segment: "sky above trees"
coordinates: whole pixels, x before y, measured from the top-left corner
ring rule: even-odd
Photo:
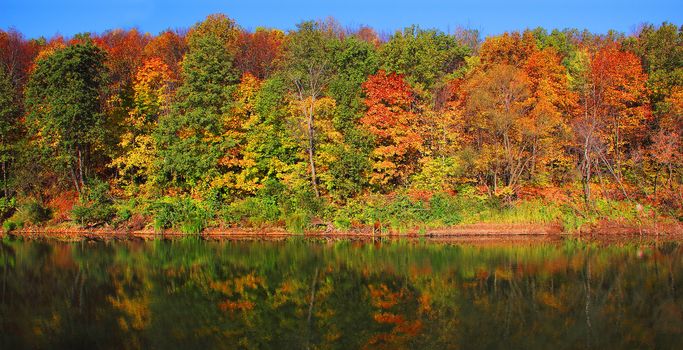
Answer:
[[[634,31],[642,22],[657,23],[666,22],[683,23],[683,3],[679,0],[654,0],[645,2],[632,0],[589,1],[585,0],[562,2],[535,0],[510,1],[502,0],[468,1],[426,0],[421,1],[389,0],[369,1],[365,0],[325,1],[303,0],[282,1],[278,0],[199,0],[193,1],[163,0],[105,0],[101,1],[71,0],[56,1],[50,0],[3,0],[0,6],[0,29],[15,28],[30,38],[49,37],[57,33],[68,36],[81,32],[101,32],[107,29],[136,27],[145,32],[156,33],[168,28],[187,28],[212,13],[226,13],[247,29],[253,29],[264,24],[281,29],[292,29],[302,20],[333,16],[344,25],[351,26],[368,25],[381,32],[391,33],[408,25],[417,23],[426,28],[437,28],[447,32],[462,27],[479,30],[483,35],[499,34],[505,31],[542,26],[546,28],[571,28],[587,29],[595,33],[604,33],[610,29],[628,33]]]

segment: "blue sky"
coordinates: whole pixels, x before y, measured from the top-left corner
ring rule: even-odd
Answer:
[[[0,29],[14,27],[30,38],[42,36],[49,37],[57,33],[69,36],[82,31],[101,32],[107,29],[136,27],[146,32],[155,33],[167,28],[186,28],[212,13],[222,12],[234,19],[244,28],[251,29],[261,26],[289,29],[302,20],[334,16],[345,26],[369,25],[381,31],[390,33],[411,24],[448,31],[460,26],[479,30],[485,35],[495,34],[510,30],[541,26],[549,29],[572,27],[603,33],[610,29],[631,33],[639,24],[646,22],[658,24],[666,20],[679,25],[683,24],[683,0],[617,1],[579,0],[549,1],[535,0],[513,1],[496,1],[391,0],[317,0],[183,0],[50,0],[0,0]]]

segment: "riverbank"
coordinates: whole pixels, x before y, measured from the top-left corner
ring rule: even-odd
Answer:
[[[123,228],[94,228],[88,229],[64,227],[31,227],[3,232],[3,236],[22,239],[52,239],[64,241],[83,241],[94,240],[98,241],[127,240],[172,240],[195,236],[205,240],[281,240],[293,237],[319,238],[329,240],[369,240],[381,238],[397,238],[442,240],[446,241],[463,239],[468,240],[524,240],[530,238],[546,238],[557,239],[561,237],[570,237],[605,240],[615,238],[664,238],[683,241],[683,225],[674,223],[660,223],[656,225],[636,225],[615,221],[604,221],[578,231],[567,232],[558,224],[511,224],[479,223],[432,229],[417,228],[403,231],[382,231],[366,228],[351,230],[339,230],[328,226],[313,230],[308,230],[302,233],[295,233],[279,227],[248,228],[226,227],[208,228],[196,235],[184,233],[177,230],[158,230],[148,229],[134,230]]]

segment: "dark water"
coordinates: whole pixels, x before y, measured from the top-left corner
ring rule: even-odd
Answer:
[[[324,243],[301,241],[275,242],[233,242],[211,243],[191,240],[171,242],[134,243],[52,243],[3,241],[0,246],[0,349],[40,348],[160,348],[207,349],[211,348],[312,349],[375,349],[520,348],[528,349],[683,348],[683,247],[673,243],[653,245],[592,246],[574,242],[491,246],[453,245],[407,242],[367,244],[346,242]]]

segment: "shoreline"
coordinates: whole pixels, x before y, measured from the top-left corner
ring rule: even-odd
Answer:
[[[602,241],[648,239],[660,239],[683,242],[683,225],[674,223],[657,225],[656,230],[652,227],[642,227],[615,222],[606,222],[586,230],[571,232],[564,231],[559,224],[500,224],[483,223],[431,229],[381,232],[364,229],[342,231],[334,229],[318,230],[310,230],[303,233],[293,233],[279,227],[251,228],[209,228],[196,235],[183,233],[176,230],[155,231],[151,229],[136,230],[107,228],[96,228],[88,229],[74,228],[32,227],[0,233],[0,237],[29,240],[39,240],[43,239],[72,242],[85,241],[131,241],[176,240],[193,236],[208,241],[253,240],[266,240],[275,241],[298,237],[310,239],[333,240],[366,241],[381,239],[402,239],[417,240],[424,239],[436,242],[481,241],[504,241],[559,240],[569,238],[576,238]]]

